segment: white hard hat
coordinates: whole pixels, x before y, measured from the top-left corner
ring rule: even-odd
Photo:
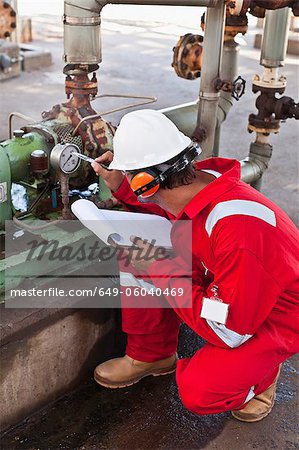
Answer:
[[[113,139],[114,153],[114,158],[108,169],[127,170],[133,170],[157,165],[167,161],[180,153],[191,144],[191,139],[179,131],[172,121],[159,111],[148,109],[131,112],[125,115],[122,119]]]

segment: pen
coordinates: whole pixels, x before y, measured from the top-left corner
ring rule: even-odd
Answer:
[[[80,153],[74,151],[74,152],[71,153],[79,158],[90,163],[96,162],[95,159],[92,158]],[[101,167],[108,171],[110,171],[113,169],[109,169],[106,165],[99,163],[97,163],[101,165]]]

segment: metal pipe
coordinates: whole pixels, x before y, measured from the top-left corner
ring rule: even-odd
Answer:
[[[262,173],[262,169],[257,162],[248,158],[244,158],[246,159],[240,161],[241,169],[241,180],[249,184],[257,180],[261,177]]]
[[[145,101],[131,104],[106,111],[87,116],[81,119],[79,123],[77,124],[72,133],[73,136],[75,136],[78,130],[84,122],[94,119],[117,112],[121,111],[135,107],[149,104],[153,103],[157,101],[157,97],[145,96],[138,96],[118,94],[112,95],[114,94],[104,94],[98,96],[94,98],[94,100],[98,98],[109,97],[130,98],[134,98],[145,99]]]
[[[17,117],[24,120],[25,121],[31,123],[36,123],[35,119],[33,119],[30,117],[22,114],[18,112],[12,112],[11,114],[10,112],[8,119],[9,137],[11,140],[12,136],[12,121],[13,117]]]
[[[250,150],[248,158],[240,161],[241,167],[241,177],[243,181],[250,184],[257,189],[260,190],[262,181],[262,176],[264,172],[268,167],[272,155],[273,147],[268,142],[268,136],[261,133],[257,133],[256,140],[250,144]]]
[[[160,111],[168,117],[179,129],[183,133],[191,137],[197,124],[198,101],[188,103],[162,109]],[[237,77],[238,63],[238,57],[240,46],[233,40],[225,41],[221,70],[221,78],[232,81]],[[216,127],[214,147],[214,154],[218,154],[219,145],[217,144],[216,140],[220,138],[220,126],[226,118],[233,104],[233,99],[230,93],[221,91],[216,115]]]
[[[173,122],[177,126],[180,131],[190,137],[192,136],[195,127],[197,122],[198,101],[187,103],[165,108],[158,110],[161,112]]]
[[[213,156],[213,151],[215,135],[216,121],[216,116],[220,94],[213,85],[213,81],[220,76],[220,71],[222,55],[225,15],[225,2],[221,2],[214,8],[209,8],[207,11],[205,26],[205,32],[202,61],[201,79],[199,97],[199,105],[197,125],[194,134],[200,142],[203,150],[202,158]],[[204,130],[204,140],[201,136],[202,130]]]
[[[261,53],[260,64],[269,68],[282,67],[285,57],[288,39],[288,34],[290,13],[290,9],[287,7],[282,9],[266,12],[264,29]]]
[[[224,0],[134,0],[64,0],[64,14],[63,18],[64,26],[64,61],[69,64],[92,65],[102,62],[100,35],[101,13],[103,7],[109,4],[155,5],[178,6],[199,6],[214,7],[220,4],[224,4]]]
[[[238,71],[238,58],[240,47],[240,45],[233,39],[224,42],[221,69],[220,75],[221,79],[228,80],[232,82],[236,79]],[[216,157],[219,155],[220,145],[220,140],[221,126],[223,122],[226,118],[230,110],[233,105],[233,98],[230,92],[221,91],[218,105],[216,121],[215,137],[214,140],[213,153]]]
[[[282,66],[285,57],[288,33],[289,19],[289,8],[285,8],[266,12],[266,19],[263,37],[260,64],[264,66],[264,74],[261,82],[259,84],[255,79],[254,83],[269,88],[269,92],[281,89],[285,85],[285,80],[280,81],[278,71],[278,67]],[[256,141],[250,144],[250,148],[249,157],[241,162],[242,180],[249,183],[258,190],[261,189],[263,173],[268,167],[272,155],[273,147],[268,143],[269,135],[258,132],[256,134]]]
[[[171,6],[193,6],[210,7],[214,7],[225,2],[222,0],[151,0],[88,0],[65,0],[65,4],[71,7],[72,6],[83,10],[96,12],[99,14],[105,5],[110,4],[120,4],[143,5]]]
[[[257,189],[259,189],[261,184],[261,178],[264,172],[268,167],[272,152],[272,147],[263,140],[264,136],[258,134],[256,142],[251,144],[249,156],[243,160],[240,161],[241,167],[241,177],[244,182],[251,184]],[[167,108],[160,110],[163,113],[185,134],[192,136],[193,126],[196,121],[196,114],[198,103],[196,102],[189,103]],[[222,115],[220,112],[220,117],[224,120]],[[227,107],[229,111],[231,106]],[[214,138],[217,139],[217,133]],[[264,156],[260,156],[262,152]]]

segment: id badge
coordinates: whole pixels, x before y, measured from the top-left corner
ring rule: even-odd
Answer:
[[[201,310],[200,317],[215,322],[225,325],[227,320],[228,315],[229,305],[225,303],[219,298],[217,297],[217,293],[218,287],[215,286],[212,290],[214,291],[214,297],[208,298],[207,297],[203,298],[202,308]]]

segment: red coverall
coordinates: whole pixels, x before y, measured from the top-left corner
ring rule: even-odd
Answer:
[[[127,354],[134,359],[150,362],[168,357],[176,352],[180,320],[184,322],[206,341],[205,345],[195,353],[194,357],[179,360],[177,370],[177,382],[182,401],[187,408],[197,414],[208,414],[243,408],[251,398],[267,389],[277,375],[279,364],[298,351],[298,303],[299,299],[298,230],[283,211],[264,196],[240,180],[240,165],[238,161],[221,158],[211,158],[196,164],[197,170],[209,171],[217,177],[193,198],[176,218],[154,204],[143,204],[139,202],[125,179],[114,196],[118,199],[131,211],[163,215],[173,221],[171,240],[177,255],[186,252],[184,239],[176,226],[179,220],[192,220],[192,283],[182,278],[178,280],[170,278],[182,272],[178,260],[156,261],[149,266],[148,275],[154,274],[152,284],[162,289],[183,287],[186,295],[192,296],[192,307],[180,308],[175,297],[167,296],[172,309],[150,309],[124,308],[122,312],[123,320],[123,329],[128,335]],[[203,298],[213,296],[211,289],[216,283],[220,299],[230,305],[227,323],[223,325],[200,317]]]

